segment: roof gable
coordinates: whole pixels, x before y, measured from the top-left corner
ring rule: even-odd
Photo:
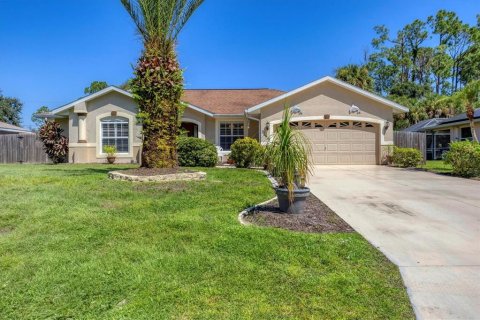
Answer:
[[[327,76],[320,79],[288,92],[252,107],[247,110],[248,114],[249,113],[256,111],[262,108],[287,98],[301,92],[323,83],[328,82],[332,83],[336,85],[369,98],[390,107],[396,111],[400,113],[409,111],[409,109],[399,104],[375,94],[359,88],[337,79],[329,76]]]
[[[117,92],[121,94],[125,95],[133,99],[133,95],[129,92],[114,86],[110,86],[108,87],[103,89],[97,92],[87,96],[85,96],[67,104],[52,110],[51,109],[51,114],[57,114],[67,110],[75,106],[76,104],[80,104],[96,98],[111,92]]]

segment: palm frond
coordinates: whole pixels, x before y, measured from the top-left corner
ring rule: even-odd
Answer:
[[[121,0],[121,2],[133,20],[140,34],[146,42],[158,43],[160,45],[169,45],[175,42],[180,32],[186,24],[189,19],[198,7],[202,4],[204,0]]]

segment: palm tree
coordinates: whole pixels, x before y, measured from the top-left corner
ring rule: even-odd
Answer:
[[[475,80],[466,85],[461,91],[457,91],[452,97],[452,99],[455,103],[460,104],[466,108],[466,115],[469,121],[472,137],[473,141],[478,142],[478,139],[475,130],[474,123],[474,119],[475,107],[480,101],[480,80]]]
[[[335,77],[341,80],[358,87],[365,90],[369,91],[373,91],[373,87],[374,83],[373,78],[369,74],[369,72],[366,66],[363,66],[354,64],[350,64],[343,67],[337,69]]]
[[[179,65],[175,48],[176,40],[180,32],[196,9],[202,4],[204,0],[120,0],[133,20],[143,40],[144,48],[135,69],[135,77],[131,82],[131,89],[139,108],[138,118],[143,124],[142,167],[171,168],[177,166],[177,139],[179,131],[179,121],[183,109],[181,101],[183,90],[183,72]]]

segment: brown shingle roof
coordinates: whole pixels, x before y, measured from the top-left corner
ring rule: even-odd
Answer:
[[[272,89],[186,89],[182,100],[195,106],[215,114],[243,114],[246,109],[276,97],[284,93],[283,91]]]

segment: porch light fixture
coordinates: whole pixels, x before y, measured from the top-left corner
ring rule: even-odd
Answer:
[[[360,114],[360,111],[359,107],[353,104],[352,105],[349,109],[349,114],[353,114],[352,113],[356,114]]]
[[[299,106],[293,106],[292,108],[291,106],[290,112],[295,115],[301,115],[302,113],[302,112]]]
[[[266,138],[267,137],[269,132],[270,126],[270,122],[266,122],[265,126],[263,130],[263,134]]]
[[[387,129],[390,127],[390,122],[388,121],[386,121],[384,126],[386,130]]]

